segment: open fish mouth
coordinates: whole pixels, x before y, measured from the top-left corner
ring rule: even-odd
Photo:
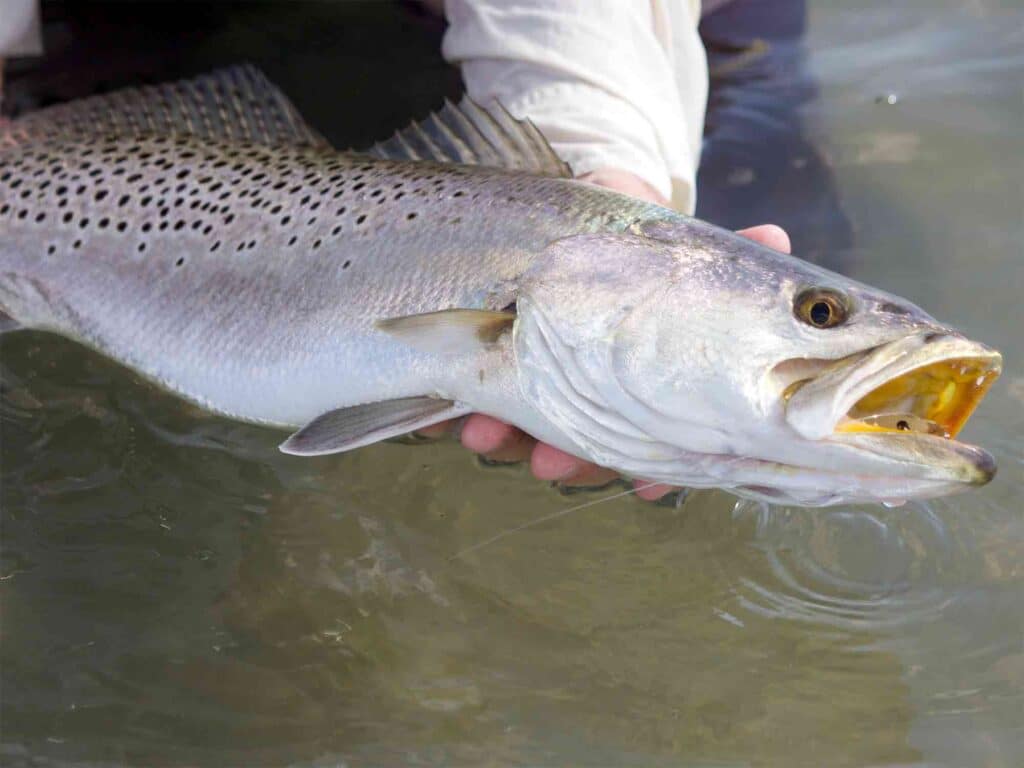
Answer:
[[[954,440],[1001,372],[1001,355],[996,351],[952,333],[926,333],[891,342],[829,364],[818,375],[792,383],[783,394],[786,401],[786,421],[807,439],[834,441],[882,450],[889,456],[922,463],[969,464],[976,470],[968,474],[973,482],[987,481],[995,473],[992,457],[980,449]]]
[[[892,378],[857,400],[835,427],[835,432],[922,432],[950,439],[955,438],[999,374],[1001,368],[996,358],[954,358],[924,365]]]

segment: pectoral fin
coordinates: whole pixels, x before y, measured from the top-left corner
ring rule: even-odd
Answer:
[[[278,447],[283,453],[302,456],[315,456],[347,451],[407,433],[449,419],[458,417],[470,412],[470,408],[449,400],[429,397],[412,397],[369,403],[330,411],[321,415],[292,435]]]
[[[379,320],[376,325],[378,329],[419,350],[437,354],[451,355],[477,351],[482,347],[494,343],[505,330],[511,327],[516,318],[515,312],[465,309],[452,309],[443,311]]]

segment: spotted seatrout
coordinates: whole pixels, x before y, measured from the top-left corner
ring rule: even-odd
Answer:
[[[0,133],[0,308],[11,326],[53,331],[89,345],[191,401],[233,418],[295,429],[281,449],[295,454],[322,454],[350,449],[473,411],[492,414],[570,452],[637,477],[696,487],[720,486],[743,496],[808,505],[940,495],[990,479],[995,469],[988,453],[953,439],[1001,367],[998,353],[960,336],[908,302],[663,208],[575,181],[532,126],[464,100],[363,154],[333,151],[270,83],[242,67],[167,86],[122,92],[44,110],[14,121]]]

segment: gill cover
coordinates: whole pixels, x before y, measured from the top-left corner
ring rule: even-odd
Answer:
[[[658,434],[666,419],[629,391],[630,365],[657,352],[643,347],[658,343],[656,331],[636,326],[636,319],[655,317],[676,276],[679,266],[670,246],[641,237],[618,234],[587,234],[563,238],[551,244],[525,275],[517,303],[518,316],[513,339],[521,391],[529,402],[587,455],[599,463],[637,472],[651,472],[650,464],[678,459],[687,453]]]

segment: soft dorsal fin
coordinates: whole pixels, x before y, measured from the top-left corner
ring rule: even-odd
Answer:
[[[570,167],[557,156],[539,130],[528,120],[517,120],[496,100],[489,112],[467,97],[457,106],[446,100],[444,107],[421,122],[414,122],[407,128],[397,131],[392,138],[374,145],[366,153],[383,159],[414,160],[487,166],[526,171],[539,175],[558,177],[572,177]]]
[[[125,89],[49,107],[30,113],[10,123],[1,137],[13,142],[57,138],[86,138],[99,135],[133,137],[149,134],[177,135],[186,134],[209,140],[249,141],[265,145],[294,145],[329,148],[327,141],[307,124],[286,96],[252,65],[241,65],[215,71],[197,78],[159,85]]]
[[[470,412],[470,407],[444,399],[422,396],[374,402],[330,411],[318,417],[292,435],[278,447],[282,452],[303,457],[343,452],[408,433]]]

